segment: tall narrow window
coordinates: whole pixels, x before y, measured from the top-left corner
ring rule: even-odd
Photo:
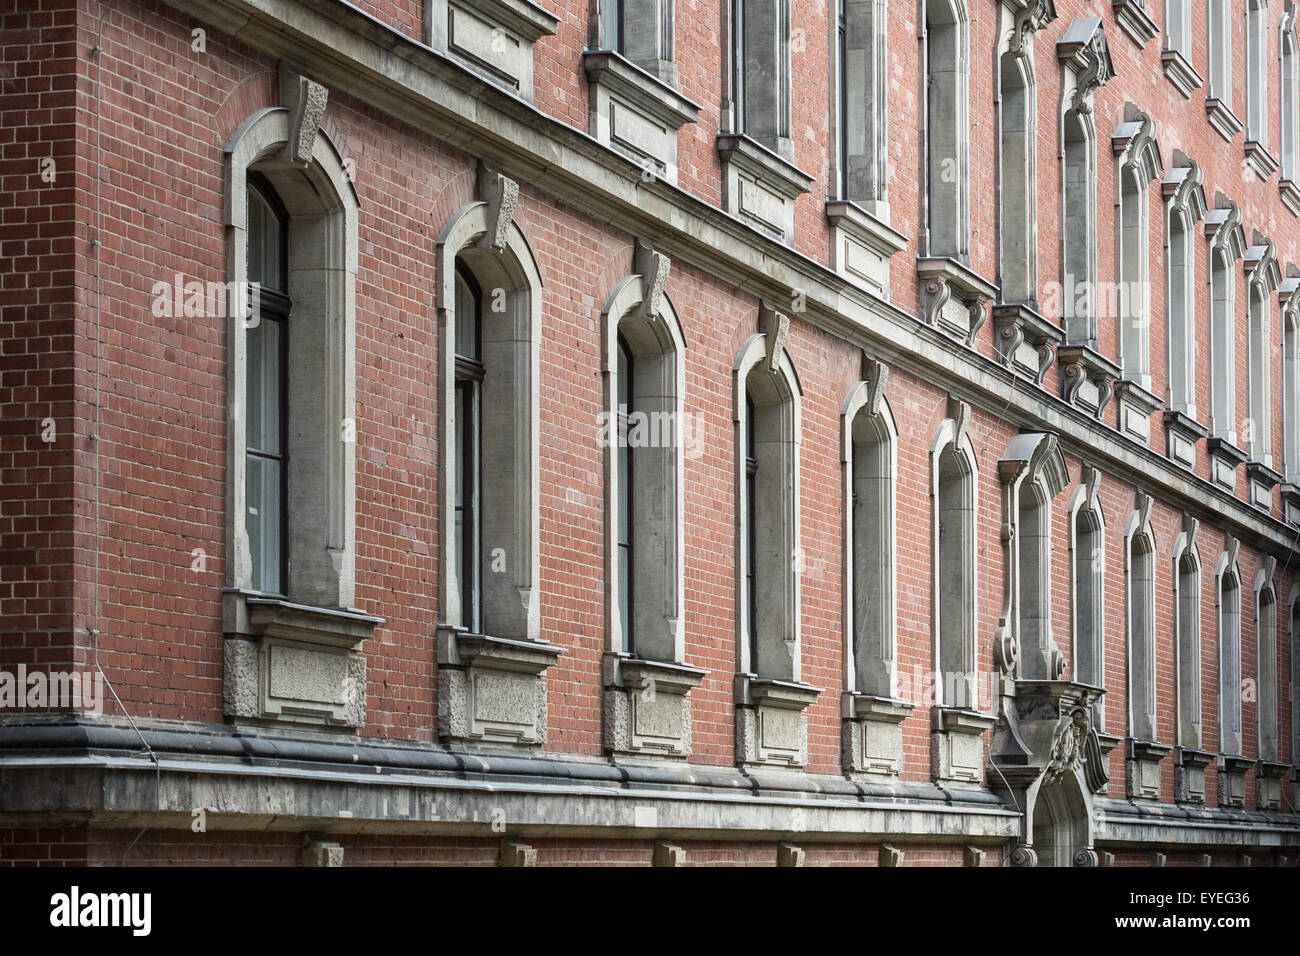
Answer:
[[[1207,116],[1211,124],[1225,139],[1230,140],[1241,130],[1241,122],[1232,109],[1233,39],[1234,19],[1232,15],[1233,0],[1208,0],[1207,34],[1209,83],[1206,104]]]
[[[1127,604],[1129,659],[1130,736],[1136,740],[1155,741],[1155,601],[1154,583],[1155,547],[1148,521],[1144,515],[1131,529],[1127,544]]]
[[[1103,515],[1097,495],[1101,476],[1094,468],[1087,468],[1082,483],[1071,501],[1073,648],[1074,675],[1078,682],[1097,687],[1106,687],[1103,652],[1104,610],[1103,584],[1105,563],[1105,528]]]
[[[733,368],[736,409],[737,554],[737,616],[740,671],[764,680],[799,681],[799,587],[798,464],[800,391],[794,369],[783,348],[770,357],[766,353],[768,334],[752,335]]]
[[[1300,763],[1300,591],[1293,585],[1289,617],[1290,674],[1289,693],[1291,723],[1291,764]]]
[[[1204,217],[1206,210],[1200,168],[1181,151],[1175,150],[1172,165],[1163,181],[1162,190],[1166,198],[1167,253],[1166,258],[1166,293],[1168,360],[1168,407],[1196,421],[1198,412],[1196,402],[1196,303],[1199,298],[1196,263],[1195,225]]]
[[[1300,485],[1300,278],[1289,276],[1283,285],[1287,297],[1282,310],[1282,396],[1284,472],[1287,482]]]
[[[1241,593],[1240,580],[1236,565],[1233,563],[1221,569],[1217,586],[1219,659],[1219,752],[1233,756],[1242,755],[1241,620]]]
[[[456,487],[455,506],[455,562],[461,573],[460,588],[464,626],[475,633],[480,629],[481,607],[479,583],[481,574],[480,561],[482,550],[479,491],[481,486],[482,461],[480,431],[481,415],[481,389],[484,377],[482,358],[482,303],[478,287],[467,270],[459,264],[456,271],[456,382],[455,386],[456,418],[456,460],[459,464],[459,480]]]
[[[924,92],[926,100],[926,155],[925,160],[928,255],[963,259],[968,255],[967,118],[966,14],[962,0],[925,0],[925,55]]]
[[[1272,365],[1274,356],[1272,345],[1273,293],[1281,282],[1281,275],[1273,242],[1256,231],[1242,265],[1249,270],[1248,288],[1248,417],[1244,425],[1244,444],[1251,460],[1272,467]]]
[[[840,197],[857,203],[870,212],[883,218],[887,199],[887,138],[888,118],[886,107],[888,80],[886,0],[839,0],[839,21],[838,26],[840,89]]]
[[[1296,20],[1297,14],[1295,8],[1288,8],[1283,15],[1280,32],[1280,141],[1282,190],[1283,198],[1292,212],[1300,214],[1300,43],[1297,36]]]
[[[845,477],[848,525],[846,620],[847,645],[853,661],[851,690],[878,697],[895,697],[894,610],[894,466],[896,430],[887,402],[878,393],[878,383],[861,382],[845,404]]]
[[[1235,368],[1237,343],[1236,320],[1235,264],[1246,251],[1239,207],[1221,194],[1216,195],[1215,207],[1206,218],[1205,230],[1209,240],[1208,252],[1210,273],[1209,292],[1210,325],[1208,346],[1210,379],[1209,388],[1211,436],[1235,446],[1237,441]]]
[[[287,592],[288,554],[286,528],[288,509],[288,470],[286,460],[288,393],[288,324],[291,308],[288,279],[288,221],[282,205],[266,180],[250,172],[248,179],[247,280],[256,297],[257,312],[247,323],[246,397],[248,410],[246,439],[247,529],[252,562],[252,589],[276,594]]]
[[[1095,295],[1096,255],[1095,170],[1095,150],[1091,112],[1076,109],[1067,113],[1063,122],[1063,226],[1062,230],[1063,270],[1063,307],[1067,338],[1070,343],[1097,347],[1097,325]]]
[[[1256,632],[1258,703],[1258,754],[1261,761],[1276,762],[1279,756],[1278,674],[1277,659],[1277,599],[1271,580],[1261,575],[1263,580],[1257,588],[1256,601]]]
[[[937,671],[936,694],[941,707],[977,710],[975,671],[976,549],[975,541],[977,472],[974,452],[959,414],[943,421],[931,450],[934,541],[934,587],[933,591]]]
[[[1120,362],[1124,379],[1148,391],[1152,388],[1149,352],[1149,269],[1150,249],[1148,201],[1147,187],[1163,169],[1152,120],[1132,104],[1126,104],[1124,120],[1111,141],[1118,154],[1116,253],[1119,282]]]
[[[1190,59],[1191,43],[1191,12],[1189,8],[1192,0],[1165,0],[1165,49],[1178,51]]]
[[[734,0],[735,68],[735,113],[738,130],[788,161],[794,159],[791,119],[790,0]]]
[[[1267,148],[1268,68],[1267,49],[1268,45],[1267,0],[1246,0],[1246,77],[1247,93],[1246,116],[1246,139],[1248,143],[1253,142],[1263,148]]]
[[[634,450],[629,441],[629,417],[636,412],[633,402],[634,390],[634,366],[630,348],[621,333],[617,338],[617,392],[616,423],[617,443],[615,452],[618,483],[617,513],[615,517],[617,532],[617,568],[618,586],[621,598],[619,606],[620,613],[621,647],[635,650],[634,609],[635,594],[632,587],[633,549],[633,516],[636,512],[635,503],[636,490],[633,463]]]
[[[1202,736],[1201,691],[1200,558],[1190,533],[1184,532],[1180,537],[1174,560],[1177,672],[1177,694],[1176,737],[1179,747],[1200,750]]]
[[[999,71],[1000,125],[999,145],[1001,213],[1000,271],[1003,303],[1031,303],[1037,300],[1036,262],[1037,254],[1035,175],[1035,127],[1036,105],[1033,65],[1024,41],[1013,38],[1014,49],[1001,54]]]
[[[630,61],[665,82],[675,83],[673,10],[674,0],[600,0],[601,42],[604,48],[620,53]]]

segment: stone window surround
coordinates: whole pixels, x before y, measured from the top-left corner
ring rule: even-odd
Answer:
[[[1235,271],[1232,266],[1247,252],[1239,207],[1221,193],[1216,193],[1215,207],[1206,215],[1204,228],[1208,243],[1210,286],[1209,302],[1210,314],[1210,397],[1209,422],[1211,435],[1235,447],[1237,436],[1235,424],[1235,361],[1231,360],[1235,352]],[[1223,303],[1227,314],[1216,320],[1216,301]],[[1219,281],[1225,283],[1222,291],[1216,287]]]
[[[1205,107],[1210,124],[1225,140],[1231,141],[1242,128],[1242,123],[1232,109],[1232,63],[1233,59],[1231,5],[1231,0],[1208,0],[1207,27],[1208,87]]]
[[[355,421],[355,300],[358,200],[339,153],[319,125],[328,101],[328,89],[282,66],[280,76],[281,106],[258,109],[236,128],[225,148],[226,279],[242,285],[247,275],[247,175],[255,168],[266,176],[289,212],[290,284],[295,297],[294,320],[322,326],[318,341],[337,344],[332,353],[306,351],[291,366],[312,373],[289,376],[290,409],[310,409],[319,417],[308,448],[299,449],[289,475],[296,513],[317,519],[302,521],[298,531],[290,518],[288,547],[292,568],[286,595],[265,595],[252,591],[251,559],[246,528],[246,399],[246,320],[239,309],[230,310],[227,363],[227,566],[223,600],[224,712],[237,719],[283,720],[327,727],[359,728],[365,724],[365,661],[358,649],[382,621],[353,607],[355,599],[355,442],[346,440],[346,425]],[[324,541],[310,540],[323,527]]]
[[[1165,74],[1183,97],[1190,98],[1192,92],[1204,85],[1204,80],[1191,63],[1192,34],[1191,27],[1191,5],[1194,0],[1165,0],[1165,22],[1166,28],[1162,62]]]
[[[776,679],[800,682],[800,574],[793,556],[800,554],[800,477],[802,388],[794,366],[785,348],[790,319],[762,304],[760,325],[765,331],[755,333],[745,341],[733,365],[733,410],[735,459],[734,498],[736,505],[736,533],[737,657],[738,673],[762,679]],[[793,646],[788,673],[761,673],[751,658],[745,576],[749,549],[744,520],[749,504],[744,461],[740,454],[747,425],[746,396],[751,372],[764,369],[779,400],[769,403],[780,407],[781,452],[775,463],[786,475],[787,501],[758,503],[760,507],[778,508],[790,551],[780,573],[782,618],[775,629],[785,635],[782,641]]]
[[[1300,693],[1296,692],[1300,685],[1300,582],[1295,582],[1292,587],[1288,600],[1288,633],[1290,645],[1290,682],[1291,746],[1292,780],[1296,780],[1300,775]]]
[[[1154,121],[1131,102],[1125,105],[1124,120],[1112,136],[1111,141],[1116,163],[1115,196],[1116,275],[1123,284],[1145,290],[1149,281],[1150,259],[1148,186],[1164,172]],[[1149,393],[1152,382],[1149,348],[1150,300],[1144,293],[1140,303],[1129,302],[1130,314],[1121,318],[1119,360],[1126,380],[1134,383]],[[1130,250],[1125,220],[1130,197],[1135,206],[1136,250]],[[1132,189],[1126,189],[1126,181],[1130,176]]]
[[[936,709],[974,711],[972,706],[959,707],[945,699],[948,673],[974,676],[978,661],[975,635],[977,627],[977,581],[976,530],[979,526],[979,472],[974,446],[967,431],[970,418],[970,406],[949,397],[948,415],[939,425],[930,446],[930,486],[932,518],[932,659],[936,662],[935,670],[943,677],[936,681]],[[941,459],[947,453],[953,454],[961,485],[962,535],[958,543],[962,546],[959,602],[965,605],[957,609],[958,637],[961,644],[956,668],[949,667],[949,656],[942,650],[943,618],[942,598],[947,592],[945,576],[941,570]]]
[[[1279,286],[1279,299],[1281,303],[1282,352],[1282,389],[1283,469],[1285,482],[1293,488],[1300,484],[1300,293],[1300,269],[1290,266],[1286,277]]]
[[[1267,43],[1269,32],[1266,17],[1269,0],[1246,0],[1245,8],[1246,70],[1246,155],[1262,178],[1266,178],[1278,169],[1278,162],[1268,151],[1269,72],[1267,66]]]
[[[1241,757],[1244,734],[1240,689],[1241,667],[1241,598],[1243,587],[1237,562],[1239,544],[1236,538],[1229,538],[1217,562],[1214,575],[1215,606],[1218,638],[1219,669],[1218,717],[1220,754],[1229,757]],[[1225,607],[1225,594],[1230,590],[1236,594],[1235,610],[1232,606]],[[1229,656],[1235,657],[1234,667],[1230,669],[1226,664]],[[1234,730],[1236,734],[1235,745],[1233,740],[1227,739]],[[1235,718],[1235,725],[1228,722],[1229,717]]]
[[[1262,763],[1277,763],[1279,755],[1280,723],[1277,664],[1278,603],[1274,577],[1277,560],[1269,554],[1262,561],[1254,581],[1253,602],[1255,611],[1256,669],[1257,702],[1256,706],[1257,753]]]
[[[1193,422],[1197,422],[1198,410],[1195,403],[1197,322],[1196,318],[1199,284],[1196,279],[1196,244],[1194,238],[1195,227],[1204,217],[1207,211],[1200,167],[1179,150],[1175,150],[1172,164],[1162,181],[1161,189],[1165,202],[1165,267],[1168,367],[1169,371],[1167,401],[1169,410],[1184,415]],[[1175,231],[1181,233],[1183,248],[1182,315],[1176,313],[1174,287],[1177,280],[1173,268]],[[1189,435],[1190,443],[1195,445],[1196,435]],[[1195,467],[1194,452],[1189,467]],[[1175,219],[1181,227],[1175,230]]]
[[[677,85],[678,73],[674,53],[675,14],[673,0],[594,0],[590,5],[590,49],[594,51],[612,51],[654,78],[674,89]],[[621,21],[618,25],[619,37],[614,37],[610,22],[611,17],[619,17]]]
[[[1242,266],[1246,276],[1247,294],[1248,370],[1248,415],[1253,424],[1253,434],[1245,445],[1251,461],[1272,469],[1272,406],[1271,371],[1273,356],[1271,341],[1273,318],[1272,296],[1280,284],[1282,276],[1276,255],[1276,247],[1272,241],[1255,229],[1250,244],[1242,258]]]
[[[1175,542],[1172,557],[1172,583],[1174,596],[1175,708],[1175,741],[1180,748],[1200,751],[1202,744],[1202,635],[1200,614],[1202,562],[1196,540],[1200,524],[1196,519],[1185,516],[1182,530]]]
[[[1279,189],[1283,203],[1293,214],[1300,215],[1300,36],[1297,32],[1297,12],[1292,0],[1287,0],[1279,25],[1280,139],[1280,160],[1281,172]]]
[[[1037,137],[1037,92],[1033,39],[1037,31],[1056,19],[1055,5],[1048,0],[1009,0],[999,5],[1000,39],[998,51],[997,116],[1000,129],[997,147],[1000,233],[999,264],[1000,301],[1004,304],[1015,303],[1037,309],[1037,164],[1035,160]],[[1007,125],[1011,90],[1017,91],[1014,129]],[[1013,279],[1008,277],[1012,266],[1024,262],[1023,276]],[[1019,241],[1013,246],[1007,246],[1012,237]]]
[[[1004,591],[1002,608],[995,638],[995,654],[1001,669],[1013,678],[1031,680],[1059,680],[1068,664],[1056,641],[1051,625],[1052,603],[1052,504],[1068,482],[1068,470],[1055,433],[1023,432],[1012,438],[997,465],[1002,494],[1002,526],[1010,532],[1004,539]]]
[[[1139,493],[1123,534],[1124,560],[1126,583],[1126,632],[1127,636],[1129,736],[1138,741],[1154,741],[1157,723],[1156,704],[1156,672],[1155,569],[1158,550],[1150,521],[1153,499],[1148,495]],[[1139,576],[1140,569],[1135,562],[1135,553],[1145,557],[1147,579],[1143,581]],[[1145,621],[1137,620],[1139,613],[1145,616]],[[1144,594],[1137,594],[1137,587],[1143,588]],[[1139,654],[1145,659],[1140,663]]]
[[[1088,536],[1098,543],[1093,547],[1104,547],[1106,529],[1104,514],[1099,497],[1101,474],[1097,468],[1084,465],[1080,483],[1069,503],[1069,542],[1071,554],[1071,624],[1071,661],[1075,681],[1105,690],[1104,629],[1102,622],[1105,608],[1105,561],[1097,561],[1092,549],[1086,552],[1079,538],[1079,525],[1081,518],[1088,526]],[[1088,636],[1097,674],[1080,674],[1080,662],[1083,658],[1081,643],[1087,629],[1082,624],[1085,610],[1091,612],[1093,625]],[[1085,608],[1079,589],[1082,568],[1086,568],[1091,579],[1089,608]],[[1103,728],[1104,707],[1095,706],[1094,724],[1100,732]],[[1095,684],[1084,678],[1096,676]]]
[[[1149,41],[1158,35],[1160,31],[1158,26],[1148,14],[1145,8],[1146,0],[1112,0],[1112,8],[1116,21],[1124,32],[1128,34],[1139,47],[1143,47]]]
[[[855,204],[859,209],[887,227],[890,221],[888,187],[890,166],[888,152],[888,32],[886,28],[888,0],[834,0],[843,12],[846,49],[835,48],[836,88],[841,94],[833,99],[833,128],[837,146],[831,156],[832,169],[831,182],[839,185],[834,190],[839,200]],[[845,53],[859,52],[862,63],[861,72],[850,75]],[[848,143],[856,141],[865,142],[865,151],[854,156]],[[861,177],[856,176],[851,160],[857,158],[865,171]],[[856,101],[861,109],[851,108]]]
[[[852,387],[841,408],[841,457],[843,480],[843,619],[845,686],[847,695],[865,694],[877,698],[897,699],[896,642],[896,568],[894,560],[898,431],[885,391],[888,378],[887,367],[863,354],[863,378]],[[877,465],[883,473],[867,476],[875,485],[872,504],[878,506],[876,543],[860,540],[854,514],[859,495],[855,487],[861,479],[859,449],[864,445],[876,446]],[[870,624],[859,621],[854,600],[860,565],[867,565],[875,580],[874,586],[876,617]],[[860,429],[871,432],[865,439]]]
[[[701,683],[707,671],[685,665],[684,574],[684,413],[686,340],[665,288],[671,261],[644,243],[637,243],[633,257],[634,272],[616,283],[600,314],[605,408],[610,438],[605,445],[605,521],[606,641],[604,670],[605,748],[612,753],[640,757],[686,758],[692,751],[689,692]],[[620,332],[633,348],[639,382],[652,381],[645,408],[638,402],[638,410],[670,416],[673,443],[668,449],[653,449],[659,456],[648,464],[653,477],[636,485],[649,491],[650,501],[640,501],[631,518],[642,531],[633,533],[636,540],[661,540],[663,549],[634,574],[639,592],[633,608],[653,611],[636,617],[637,648],[624,647],[619,626],[623,596],[618,589],[616,523],[613,519],[621,495],[614,440],[619,390],[617,353]],[[657,517],[663,534],[650,534]]]
[[[731,33],[730,57],[731,73],[731,131],[750,139],[785,162],[794,164],[794,143],[792,130],[791,41],[790,24],[792,0],[729,0],[730,10],[728,22]],[[775,60],[771,65],[773,87],[759,91],[745,73],[746,44],[754,39],[751,29],[757,31],[762,22],[753,25],[755,11],[746,8],[762,4],[771,15],[771,49],[763,52],[771,53]],[[756,103],[754,116],[749,113],[750,103]],[[770,103],[758,97],[760,92],[767,96]]]
[[[969,21],[964,0],[922,0],[921,21],[922,44],[921,95],[922,115],[918,120],[926,188],[922,191],[921,244],[923,257],[950,257],[964,262],[969,260],[969,190],[968,101]],[[952,34],[945,58],[934,65],[930,61],[932,29],[943,24]],[[952,131],[951,148],[941,152],[930,140],[928,131],[935,128]],[[956,175],[951,184],[944,181],[945,161],[954,162]],[[929,113],[944,109],[932,123]],[[937,82],[940,75],[951,77],[948,83]],[[932,13],[945,18],[931,24]]]
[[[438,629],[439,731],[442,738],[473,745],[533,748],[543,745],[547,734],[547,699],[544,675],[563,650],[540,639],[539,556],[539,353],[542,312],[542,280],[527,240],[512,216],[520,195],[517,184],[480,163],[476,199],[452,214],[436,240],[434,303],[438,319],[438,440],[444,455],[438,472],[439,540],[453,541],[456,467],[449,465],[455,432],[455,279],[458,260],[474,274],[489,304],[500,289],[503,315],[484,324],[485,388],[495,368],[509,369],[512,387],[506,400],[495,401],[485,392],[483,433],[496,435],[497,448],[485,448],[485,467],[496,479],[483,485],[484,562],[498,549],[504,552],[505,570],[482,578],[482,634],[470,633],[463,624],[458,568],[451,548],[442,548],[439,558]],[[491,459],[503,464],[495,469],[486,463]]]

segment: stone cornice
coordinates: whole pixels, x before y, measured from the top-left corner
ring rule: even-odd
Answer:
[[[659,251],[753,294],[786,301],[795,287],[806,293],[807,310],[801,318],[926,381],[943,382],[962,399],[999,414],[1015,426],[1060,432],[1065,451],[1086,452],[1095,464],[1200,517],[1222,523],[1247,542],[1285,553],[1292,547],[1290,529],[1229,494],[1175,466],[1149,448],[1134,447],[1085,412],[1049,396],[993,359],[981,356],[917,321],[917,317],[867,292],[818,263],[744,225],[683,190],[662,181],[642,183],[642,168],[516,97],[481,80],[449,58],[401,34],[355,7],[332,0],[165,0],[170,6],[215,26],[259,50],[288,59],[330,87],[334,95],[354,97],[449,144],[497,164],[504,172],[635,236],[653,235]]]

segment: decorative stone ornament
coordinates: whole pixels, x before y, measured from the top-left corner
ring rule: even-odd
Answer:
[[[316,136],[327,107],[329,92],[325,86],[292,71],[280,63],[280,87],[281,105],[290,111],[289,125],[290,135],[284,146],[283,157],[285,161],[303,167],[310,163]]]
[[[478,192],[480,200],[488,205],[487,213],[488,229],[484,234],[481,242],[484,247],[496,252],[504,252],[508,235],[519,199],[519,186],[515,181],[502,175],[488,164],[480,163],[478,171]]]

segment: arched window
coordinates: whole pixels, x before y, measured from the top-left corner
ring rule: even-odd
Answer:
[[[1156,737],[1155,646],[1155,542],[1149,519],[1152,500],[1147,496],[1141,496],[1138,509],[1130,520],[1126,535],[1127,621],[1129,669],[1129,709],[1130,737],[1139,741],[1154,741]]]
[[[285,69],[280,87],[286,105],[259,109],[238,125],[225,148],[225,211],[229,323],[226,339],[228,376],[226,585],[224,595],[224,711],[229,717],[333,727],[363,727],[366,713],[365,660],[359,649],[381,621],[355,608],[355,449],[360,431],[355,404],[355,299],[358,199],[338,152],[318,125],[324,104],[329,90]],[[280,678],[291,659],[292,679]]]
[[[977,706],[975,635],[976,609],[976,548],[975,539],[978,472],[974,450],[965,429],[970,409],[960,404],[941,425],[931,446],[931,479],[933,538],[933,589],[937,703],[943,707],[975,710]]]
[[[1209,241],[1210,289],[1209,383],[1211,436],[1235,446],[1237,441],[1235,391],[1235,359],[1237,342],[1235,332],[1235,279],[1234,264],[1246,252],[1239,207],[1220,193],[1216,195],[1215,207],[1206,218],[1205,228]]]
[[[1241,614],[1241,582],[1235,559],[1235,541],[1233,547],[1221,557],[1216,579],[1217,624],[1219,648],[1219,752],[1226,755],[1237,756],[1243,754],[1242,723]]]
[[[1279,759],[1279,744],[1277,614],[1277,599],[1272,577],[1274,559],[1267,558],[1257,578],[1255,592],[1256,622],[1258,754],[1260,761],[1273,763]]]
[[[1148,292],[1150,249],[1148,186],[1162,171],[1162,163],[1152,120],[1131,103],[1126,105],[1125,119],[1112,139],[1112,146],[1117,152],[1117,191],[1116,254],[1118,279],[1119,357],[1124,379],[1149,392],[1152,383],[1149,350],[1150,301]],[[1140,411],[1150,414],[1149,402],[1141,402]]]
[[[868,363],[873,373],[852,390],[843,407],[845,512],[845,653],[851,664],[847,674],[849,691],[884,698],[897,698],[896,683],[894,581],[895,538],[895,483],[897,430],[884,392],[880,365]]]
[[[1193,422],[1197,421],[1196,390],[1196,304],[1199,286],[1197,280],[1195,226],[1204,217],[1206,210],[1199,166],[1179,150],[1175,150],[1172,165],[1164,178],[1162,190],[1166,200],[1166,295],[1168,358],[1168,404],[1171,409],[1184,415]],[[1193,433],[1186,437],[1193,443],[1197,436]],[[1189,458],[1194,466],[1194,454]]]
[[[791,364],[783,349],[770,361],[765,359],[766,335],[752,336],[737,363],[738,496],[740,573],[739,582],[742,673],[752,673],[763,679],[799,681],[798,535],[797,480],[800,390]]]
[[[1300,214],[1300,41],[1297,36],[1297,11],[1289,6],[1283,13],[1280,26],[1280,145],[1281,177],[1280,190],[1284,202],[1293,213]]]
[[[1179,747],[1200,751],[1202,739],[1201,682],[1201,624],[1200,611],[1201,561],[1195,542],[1197,521],[1188,520],[1176,543],[1173,561],[1175,631],[1177,712],[1176,717],[1176,740]]]
[[[1104,664],[1104,616],[1105,522],[1099,499],[1100,473],[1094,468],[1085,468],[1082,482],[1071,500],[1071,540],[1073,635],[1073,660],[1075,681],[1104,689],[1106,683]]]
[[[1062,236],[1063,308],[1067,341],[1097,348],[1098,330],[1095,295],[1096,271],[1096,225],[1095,146],[1091,112],[1076,109],[1068,112],[1063,120],[1063,209]]]
[[[1271,370],[1274,357],[1271,342],[1273,312],[1272,297],[1281,280],[1274,244],[1256,230],[1242,263],[1249,275],[1247,288],[1248,310],[1248,418],[1245,424],[1244,445],[1250,459],[1272,468],[1272,403]]]
[[[288,276],[288,216],[270,184],[259,174],[250,172],[248,179],[247,281],[254,293],[258,314],[251,316],[246,335],[246,398],[248,405],[246,448],[247,530],[251,561],[251,583],[253,590],[275,594],[287,592],[288,570],[287,523],[288,519],[287,416],[289,409],[287,328],[291,310]]]
[[[1284,471],[1287,483],[1300,484],[1300,293],[1300,277],[1290,276],[1279,286],[1283,303],[1281,320],[1282,330],[1282,399]]]
[[[482,609],[480,582],[482,575],[482,510],[480,497],[482,473],[482,388],[485,376],[482,341],[482,296],[474,277],[461,261],[456,263],[455,290],[456,325],[455,412],[456,431],[455,454],[458,470],[455,494],[455,534],[452,542],[454,566],[459,570],[462,625],[476,634],[481,631]]]
[[[926,154],[925,158],[927,227],[927,255],[963,259],[968,255],[967,88],[967,16],[962,0],[925,0],[925,56],[923,89],[926,100]]]

